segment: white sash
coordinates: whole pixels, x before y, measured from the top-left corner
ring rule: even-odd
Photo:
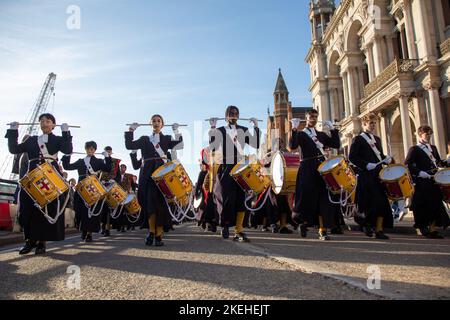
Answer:
[[[233,143],[237,150],[240,155],[244,155],[243,149],[242,148],[238,140],[238,134],[237,127],[231,128],[229,127],[231,126],[227,126],[225,127],[227,135],[229,135]]]
[[[324,145],[321,143],[317,137],[317,134],[314,128],[304,128],[303,131],[304,132],[311,138],[316,145],[317,149],[318,148],[322,155],[325,155],[324,148],[323,150]]]
[[[164,152],[160,146],[160,137],[158,133],[157,135],[153,135],[149,137],[150,141],[154,146],[155,149],[158,154],[162,159],[164,162],[165,164],[168,160]]]
[[[55,162],[57,159],[57,153],[53,155],[50,154],[47,148],[46,144],[48,141],[48,135],[46,134],[44,134],[40,136],[39,135],[37,140],[39,149],[46,162],[50,163],[54,160]],[[50,159],[45,159],[47,158],[52,158]]]
[[[366,141],[369,145],[373,151],[380,162],[384,161],[383,160],[381,156],[381,153],[376,146],[376,141],[373,135],[364,132],[360,134]]]
[[[420,143],[416,145],[421,148],[428,156],[432,162],[436,169],[438,167],[437,165],[437,161],[433,154],[432,155],[432,150],[430,145],[428,144],[424,144]]]
[[[84,158],[84,161],[85,165],[87,168],[90,174],[93,175],[97,173],[93,170],[93,169],[90,163],[91,158],[92,157],[88,156]]]

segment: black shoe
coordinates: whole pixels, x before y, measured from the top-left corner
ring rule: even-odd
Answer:
[[[135,231],[135,226],[132,226],[131,229],[131,231]]]
[[[93,242],[93,239],[92,234],[87,234],[85,240],[86,243]]]
[[[308,229],[306,225],[302,224],[301,226],[300,224],[300,229],[301,237],[306,238],[307,236]]]
[[[376,239],[384,240],[388,240],[390,238],[386,235],[385,235],[383,231],[378,231],[380,232],[376,232],[375,237],[376,235]]]
[[[293,232],[293,231],[286,227],[284,227],[280,229],[279,232],[281,234],[292,234]]]
[[[291,217],[294,222],[298,224],[301,224],[302,223],[301,219],[301,215],[298,213],[292,212],[292,213]]]
[[[444,238],[438,231],[434,231],[429,233],[426,235],[427,238],[432,239],[444,239]]]
[[[236,234],[233,239],[233,241],[244,242],[249,242],[249,240],[246,235],[246,234],[242,232],[237,234]]]
[[[164,246],[164,242],[162,240],[161,236],[157,236],[159,237],[155,237],[155,246],[157,247]]]
[[[45,254],[46,252],[46,248],[45,244],[41,243],[38,243],[36,247],[35,254],[37,255],[41,254]]]
[[[103,235],[105,235],[106,230],[104,229],[102,229],[100,233]]]
[[[217,232],[217,226],[215,225],[211,225],[210,232],[215,233]]]
[[[274,224],[272,224],[270,228],[270,231],[273,233],[277,233],[279,232],[279,228],[278,225]]]
[[[365,226],[364,231],[367,237],[372,238],[373,236],[373,229],[370,227],[366,227]]]
[[[148,246],[152,246],[153,244],[153,243],[155,236],[153,233],[149,233],[145,239],[145,244]]]
[[[110,237],[110,230],[105,230],[103,236],[104,237]]]
[[[332,228],[330,232],[332,234],[336,235],[340,235],[344,234],[343,230],[339,227],[334,227],[336,228]]]
[[[229,230],[228,226],[226,226],[222,228],[221,234],[224,239],[228,239],[229,237]]]
[[[20,249],[19,253],[20,255],[24,255],[30,253],[34,247],[35,249],[36,247],[36,241],[26,240],[25,245]]]
[[[120,232],[125,233],[126,232],[125,227],[122,227],[120,231]]]
[[[326,231],[319,231],[318,234],[319,238],[318,236],[319,240],[326,241],[331,240],[330,236],[328,235]]]
[[[168,233],[170,230],[170,226],[164,226],[163,229],[164,233]]]
[[[86,239],[87,233],[88,232],[83,231],[81,236],[81,240],[84,241]]]

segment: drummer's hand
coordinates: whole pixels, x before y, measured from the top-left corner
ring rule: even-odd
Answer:
[[[209,121],[211,128],[216,128],[217,123],[218,119],[219,118],[210,118]]]
[[[178,123],[174,123],[172,126],[172,129],[175,134],[178,134],[179,132],[179,125]]]
[[[105,158],[110,157],[109,153],[105,151],[103,151],[102,154]]]
[[[430,179],[433,177],[427,173],[423,171],[420,171],[419,176],[421,178],[426,179]]]
[[[10,129],[13,130],[18,130],[19,126],[19,122],[15,122],[17,121],[10,123]]]
[[[327,130],[328,131],[334,129],[333,123],[330,121],[324,121],[323,124],[323,130]]]
[[[129,129],[129,131],[134,132],[139,126],[139,124],[138,123],[135,123],[131,124],[131,125]]]
[[[384,164],[388,165],[392,163],[393,159],[391,156],[386,156],[386,157],[383,161]]]
[[[375,163],[368,163],[366,167],[367,170],[370,171],[374,170],[377,166],[377,164]]]
[[[62,132],[68,132],[69,130],[69,125],[67,123],[63,123],[62,125],[61,123],[61,128]]]
[[[292,129],[295,131],[297,131],[299,126],[300,126],[300,119],[296,118],[292,119],[291,118]]]
[[[253,117],[248,120],[253,124],[253,125],[255,128],[258,127],[258,119],[257,119]]]

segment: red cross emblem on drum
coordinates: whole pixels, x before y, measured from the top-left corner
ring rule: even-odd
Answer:
[[[186,175],[182,174],[179,179],[183,186],[186,187],[188,186],[188,177]]]
[[[117,200],[121,200],[121,199],[120,195],[116,192],[114,194],[113,192],[113,197]]]
[[[37,186],[38,186],[40,190],[50,191],[51,187],[49,181],[45,178],[41,178],[41,179],[37,181]]]
[[[261,169],[257,169],[255,173],[256,173],[256,175],[261,182],[265,181],[264,180],[264,176],[262,172],[261,173]]]

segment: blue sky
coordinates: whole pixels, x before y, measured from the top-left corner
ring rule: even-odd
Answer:
[[[0,109],[3,126],[10,121],[24,121],[29,113],[49,72],[57,73],[54,106],[52,100],[47,110],[54,113],[58,121],[82,126],[82,130],[73,130],[75,151],[83,151],[84,141],[95,140],[100,147],[111,145],[119,158],[129,165],[129,156],[124,147],[123,133],[127,128],[124,124],[132,122],[147,122],[152,114],[161,113],[167,123],[177,122],[190,125],[185,133],[192,142],[183,155],[192,180],[196,180],[199,154],[207,124],[201,128],[200,121],[213,116],[222,117],[227,105],[234,104],[240,108],[242,117],[256,117],[266,120],[268,106],[273,107],[273,94],[278,68],[282,68],[293,106],[310,106],[309,69],[304,59],[311,43],[307,0],[224,0],[72,1],[35,1],[0,0]],[[69,30],[65,24],[70,15],[66,11],[69,5],[77,5],[81,10],[81,29]],[[0,146],[0,163],[7,153],[6,139]],[[137,136],[149,133],[148,128],[138,128]],[[172,133],[170,128],[165,128],[164,133]]]

